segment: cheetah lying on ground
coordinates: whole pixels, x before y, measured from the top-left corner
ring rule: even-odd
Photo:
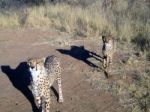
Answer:
[[[110,34],[109,36],[105,37],[107,36],[102,36],[103,44],[102,50],[103,58],[103,67],[105,68],[109,67],[110,63],[112,63],[112,58],[114,53],[115,47],[114,39]]]
[[[42,112],[49,112],[51,100],[50,97],[50,88],[54,81],[57,79],[59,94],[59,102],[63,102],[62,88],[61,85],[61,74],[60,59],[57,57],[53,55],[54,56],[49,56],[46,58],[37,59],[39,58],[33,58],[29,59],[27,63],[28,63],[29,68],[32,78],[32,91],[35,98],[37,102],[38,106],[42,108]]]

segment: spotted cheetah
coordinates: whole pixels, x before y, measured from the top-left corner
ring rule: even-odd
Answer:
[[[112,58],[115,50],[115,46],[114,39],[112,36],[113,35],[108,35],[110,36],[105,37],[107,36],[102,36],[103,44],[102,50],[103,58],[103,67],[105,68],[109,67],[110,63],[112,63]]]
[[[53,55],[45,58],[31,58],[27,61],[32,78],[32,82],[31,84],[32,88],[32,92],[37,102],[38,108],[42,107],[42,112],[49,112],[51,100],[50,95],[50,88],[55,80],[57,79],[59,94],[59,102],[63,102],[62,88],[61,85],[61,74],[60,59],[57,57]]]

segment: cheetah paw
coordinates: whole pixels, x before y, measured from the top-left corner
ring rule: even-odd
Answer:
[[[59,103],[63,103],[64,101],[64,99],[59,99]]]

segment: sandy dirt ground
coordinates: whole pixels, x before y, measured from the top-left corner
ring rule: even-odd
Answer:
[[[95,73],[94,69],[101,64],[101,57],[95,55],[95,58],[88,55],[92,52],[99,54],[100,44],[99,46],[98,41],[95,41],[87,39],[82,40],[81,38],[66,35],[65,33],[59,33],[58,31],[45,29],[21,29],[17,30],[1,29],[0,32],[0,63],[1,67],[0,74],[0,112],[29,112],[36,111],[36,108],[32,93],[31,94],[27,73],[24,69],[26,69],[25,62],[29,57],[43,57],[54,54],[60,57],[62,61],[62,66],[63,70],[62,75],[62,84],[64,99],[64,103],[60,104],[57,101],[58,96],[57,93],[57,85],[55,82],[51,91],[52,103],[50,112],[126,112],[120,105],[117,98],[113,97],[110,93],[94,87],[88,80],[87,73]],[[105,77],[103,72],[96,72],[98,78],[100,76],[107,80]]]

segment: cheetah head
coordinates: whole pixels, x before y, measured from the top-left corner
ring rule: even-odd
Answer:
[[[29,59],[28,59],[27,63],[30,69],[31,68],[32,69],[37,68],[37,59],[35,58],[31,58]]]
[[[110,36],[102,36],[103,43],[110,43],[110,40],[111,42],[113,38],[112,35],[108,35]]]
[[[27,63],[29,67],[29,69],[36,69],[36,71],[38,67],[44,64],[45,60],[45,58],[29,58],[27,61]]]

